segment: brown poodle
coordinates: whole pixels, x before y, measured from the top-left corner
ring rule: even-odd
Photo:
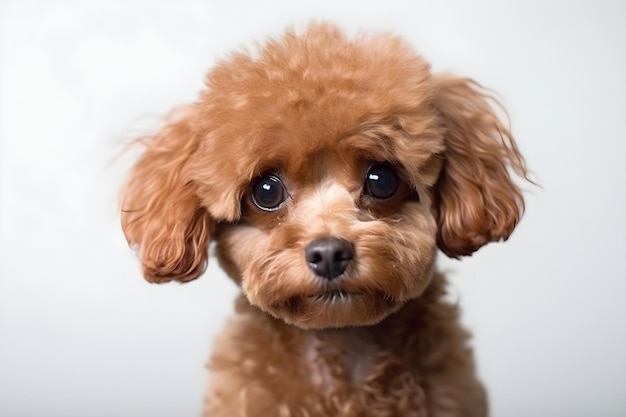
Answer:
[[[524,209],[523,197],[508,169],[526,179],[525,164],[507,127],[498,119],[481,88],[470,79],[431,75],[428,64],[407,45],[391,35],[362,36],[349,40],[331,25],[313,24],[303,33],[291,31],[254,53],[235,53],[209,72],[203,93],[155,135],[141,139],[148,148],[133,169],[123,193],[122,225],[129,243],[138,249],[145,277],[149,282],[190,281],[205,272],[210,241],[215,242],[219,263],[241,288],[235,314],[218,340],[209,365],[212,373],[204,411],[205,417],[482,416],[487,414],[486,395],[476,375],[467,332],[460,326],[457,307],[444,301],[446,281],[434,268],[438,248],[451,257],[469,255],[488,242],[508,239]]]

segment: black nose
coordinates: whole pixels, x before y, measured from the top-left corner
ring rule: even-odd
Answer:
[[[305,257],[311,270],[317,275],[326,279],[331,280],[342,274],[346,269],[353,258],[354,254],[353,246],[347,241],[343,239],[331,237],[331,238],[316,239],[305,248]]]

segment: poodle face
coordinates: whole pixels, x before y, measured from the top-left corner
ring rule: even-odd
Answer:
[[[366,130],[332,131],[324,128],[319,134],[330,134],[326,139],[293,137],[301,130],[273,134],[284,140],[268,138],[265,150],[247,149],[247,140],[242,140],[236,153],[220,153],[221,157],[246,155],[250,158],[266,155],[267,164],[259,166],[241,189],[241,216],[235,224],[224,224],[217,230],[218,254],[221,262],[239,282],[250,302],[273,315],[301,327],[337,327],[375,323],[402,305],[406,300],[419,296],[429,281],[435,256],[437,228],[431,190],[441,164],[433,150],[442,146],[435,138],[419,142],[407,140],[405,133],[390,126],[368,122]],[[288,151],[291,140],[295,142],[290,151],[298,157],[291,158]],[[275,159],[271,155],[285,155]]]
[[[235,54],[208,73],[205,92],[156,135],[145,139],[149,147],[132,172],[124,193],[123,225],[128,241],[139,249],[145,277],[152,282],[194,279],[205,270],[209,241],[215,241],[219,263],[240,286],[250,303],[283,321],[306,329],[368,325],[378,322],[424,291],[433,272],[437,248],[454,257],[470,254],[488,242],[507,238],[522,214],[523,201],[508,172],[509,166],[525,176],[523,161],[511,137],[476,84],[463,78],[432,76],[428,64],[398,39],[387,35],[349,40],[331,26],[315,25],[302,34],[288,33],[279,40],[269,42],[257,55]]]

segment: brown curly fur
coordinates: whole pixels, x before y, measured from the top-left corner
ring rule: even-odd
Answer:
[[[282,38],[268,42],[257,54],[235,53],[207,74],[207,89],[156,135],[142,139],[148,148],[134,168],[123,192],[122,224],[129,243],[138,248],[145,278],[151,282],[188,281],[201,275],[206,267],[208,242],[215,241],[219,263],[242,289],[235,314],[217,342],[210,364],[212,375],[203,415],[231,417],[398,416],[485,416],[487,407],[484,391],[476,377],[467,334],[459,324],[457,307],[444,301],[445,278],[434,270],[437,247],[451,257],[469,255],[486,243],[508,238],[524,210],[522,195],[510,176],[509,169],[526,178],[525,164],[508,129],[499,121],[481,87],[471,80],[447,76],[432,76],[428,64],[400,40],[388,34],[347,39],[332,25],[314,24],[303,33],[287,32]],[[340,237],[353,244],[355,255],[346,272],[331,284],[315,275],[307,265],[303,250],[313,239],[331,236]],[[363,192],[364,177],[372,162],[392,165],[403,180],[399,192],[387,201],[377,201]],[[251,202],[251,187],[257,178],[268,171],[279,175],[288,191],[288,199],[276,211],[261,211]],[[323,298],[337,289],[348,295],[347,302]]]

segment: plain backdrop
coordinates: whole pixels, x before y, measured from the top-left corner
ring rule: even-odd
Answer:
[[[128,248],[119,226],[117,191],[138,152],[120,154],[125,140],[154,128],[173,107],[195,100],[207,69],[233,49],[252,46],[292,25],[300,27],[313,19],[333,21],[352,34],[362,31],[391,31],[409,40],[432,64],[434,72],[447,71],[474,78],[497,93],[510,113],[513,132],[541,188],[526,185],[527,213],[508,243],[489,245],[471,257],[454,262],[439,256],[451,279],[451,297],[462,305],[465,323],[472,330],[480,373],[489,390],[493,417],[617,417],[626,415],[626,101],[626,3],[618,1],[438,1],[220,2],[198,1],[44,1],[2,1],[0,8],[0,210],[0,416],[7,417],[161,417],[199,416],[208,375],[204,368],[214,336],[224,325],[237,290],[212,260],[204,277],[188,284],[151,285],[143,281],[135,254]]]

